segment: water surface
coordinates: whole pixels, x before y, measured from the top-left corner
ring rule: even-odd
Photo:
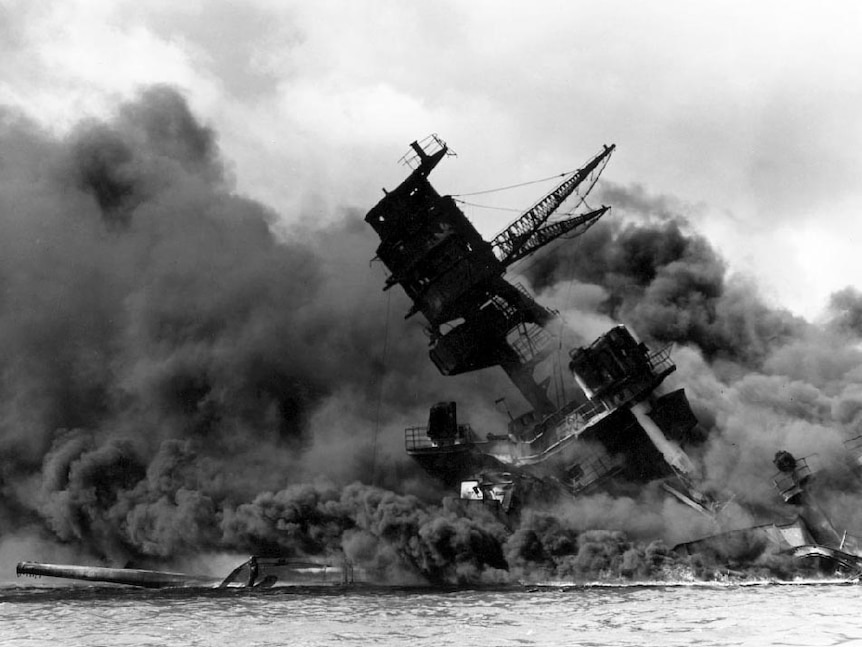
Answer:
[[[489,590],[463,590],[368,588],[318,588],[259,591],[221,591],[199,590],[154,591],[101,587],[0,589],[0,646],[31,647],[150,645],[157,646],[384,645],[413,645],[473,647],[492,645],[676,646],[681,645],[799,645],[862,645],[862,619],[859,612],[860,586],[839,584],[797,584],[793,585],[682,585],[506,588]]]

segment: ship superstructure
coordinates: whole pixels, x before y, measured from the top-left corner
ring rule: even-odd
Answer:
[[[551,414],[557,408],[533,376],[534,367],[551,351],[546,326],[557,314],[538,304],[524,288],[504,280],[506,267],[562,235],[584,232],[608,211],[606,207],[549,224],[548,219],[575,190],[606,163],[615,147],[609,146],[532,207],[490,242],[485,242],[451,196],[441,196],[428,181],[428,175],[449,151],[443,140],[433,136],[423,145],[412,143],[414,154],[405,160],[415,167],[407,179],[374,207],[365,218],[382,240],[376,255],[390,271],[384,290],[399,284],[414,303],[406,317],[421,313],[427,321],[431,359],[443,375],[454,375],[495,366],[501,367],[540,417]]]
[[[365,216],[382,240],[376,254],[390,272],[384,290],[399,284],[414,303],[406,316],[423,315],[428,325],[431,359],[444,376],[500,367],[522,395],[528,408],[499,428],[481,429],[459,422],[457,402],[431,404],[427,424],[405,430],[406,451],[428,471],[466,498],[479,501],[506,513],[516,511],[520,504],[603,491],[635,491],[647,482],[660,482],[665,491],[687,505],[712,517],[720,531],[720,505],[698,490],[698,474],[685,449],[701,440],[698,424],[683,390],[663,391],[664,380],[675,370],[669,347],[652,350],[623,325],[614,326],[590,344],[570,349],[566,354],[573,395],[560,402],[538,370],[554,357],[562,322],[558,313],[538,303],[525,288],[506,279],[507,268],[563,235],[580,236],[609,211],[609,206],[554,220],[552,215],[574,194],[581,205],[615,149],[607,145],[581,168],[573,172],[490,242],[482,238],[451,196],[440,195],[428,181],[428,175],[450,151],[443,141],[435,136],[413,144],[406,160],[413,171]],[[846,574],[854,581],[862,580],[862,539],[832,521],[818,502],[815,475],[806,457],[798,459],[784,449],[775,455],[773,485],[792,517],[723,532],[674,546],[675,553],[727,565],[754,564],[776,552],[802,560],[815,560],[826,569]],[[367,579],[344,555],[320,559],[264,555],[250,557],[223,579],[172,572],[23,562],[17,565],[17,575],[42,576],[152,588],[207,587],[248,589],[301,585],[347,585]],[[862,435],[846,441],[847,469],[862,482]]]
[[[433,404],[427,425],[406,429],[406,450],[430,472],[451,486],[459,487],[462,497],[499,502],[505,509],[532,492],[544,497],[547,489],[574,494],[613,484],[638,483],[663,478],[668,489],[687,503],[699,508],[703,497],[690,488],[693,467],[682,447],[695,440],[696,421],[682,390],[658,396],[657,387],[675,369],[668,348],[651,351],[623,326],[614,327],[588,346],[571,350],[569,367],[577,396],[560,403],[549,395],[549,381],[537,370],[555,348],[561,323],[558,313],[538,303],[522,285],[507,280],[506,268],[564,235],[569,238],[583,234],[611,209],[606,206],[556,220],[552,216],[573,195],[581,206],[616,148],[609,144],[577,170],[561,176],[565,178],[490,242],[483,239],[452,197],[439,194],[427,177],[450,151],[444,141],[435,135],[413,144],[406,160],[412,170],[409,176],[369,211],[365,219],[382,239],[376,254],[390,272],[384,290],[399,284],[414,304],[406,317],[422,313],[430,339],[430,358],[444,376],[501,367],[530,408],[511,420],[506,428],[480,431],[459,422],[455,402]]]

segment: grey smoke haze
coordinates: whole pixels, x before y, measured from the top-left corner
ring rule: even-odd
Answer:
[[[196,121],[177,92],[157,86],[121,108],[111,122],[82,123],[68,138],[55,139],[13,113],[4,113],[0,175],[0,284],[0,347],[2,351],[2,512],[7,529],[29,524],[108,556],[164,555],[223,542],[224,511],[252,500],[258,493],[320,476],[344,483],[358,478],[371,482],[372,434],[381,379],[385,379],[379,436],[377,483],[401,483],[399,437],[390,426],[423,419],[428,402],[464,386],[440,384],[422,351],[424,340],[418,322],[400,323],[406,300],[393,292],[390,317],[393,323],[385,359],[383,353],[388,298],[380,291],[380,269],[368,267],[375,245],[358,212],[346,213],[343,223],[324,231],[303,229],[279,241],[270,230],[276,216],[258,203],[234,194],[213,133]],[[472,380],[470,390],[481,395],[484,387]]]
[[[684,217],[677,213],[673,201],[667,198],[645,196],[642,186],[622,187],[606,183],[600,199],[614,206],[615,211],[578,240],[575,249],[560,245],[529,265],[524,272],[538,291],[559,283],[572,281],[599,286],[605,291],[598,309],[610,318],[627,323],[645,340],[660,343],[676,342],[695,345],[710,359],[729,359],[753,368],[759,365],[771,350],[798,336],[805,327],[804,321],[785,311],[768,307],[762,302],[753,286],[740,277],[728,279],[726,265],[718,253],[703,236],[691,231]]]
[[[693,231],[672,198],[647,195],[641,186],[623,187],[606,183],[602,200],[614,204],[619,218],[606,218],[568,249],[561,245],[525,267],[524,273],[536,289],[558,300],[563,291],[573,295],[572,302],[562,308],[576,328],[578,319],[624,322],[651,345],[674,343],[678,371],[671,384],[684,386],[701,423],[711,434],[702,451],[695,450],[707,490],[745,505],[747,514],[733,508],[725,522],[732,526],[793,516],[792,507],[781,508],[770,479],[775,470],[771,461],[778,448],[788,449],[799,457],[810,456],[813,469],[822,469],[820,495],[835,520],[852,533],[862,531],[857,480],[850,472],[844,441],[862,434],[859,384],[862,356],[858,347],[859,292],[850,286],[832,296],[832,320],[819,327],[763,302],[752,280],[728,275],[723,260],[704,238]],[[666,518],[665,538],[676,535],[674,529],[693,530],[690,521],[676,524]],[[656,508],[644,505],[631,518],[645,521]]]
[[[829,306],[833,324],[838,330],[858,337],[862,336],[862,293],[855,287],[849,286],[832,294]]]
[[[403,455],[402,427],[424,422],[430,403],[457,398],[462,416],[484,433],[505,421],[491,403],[509,388],[498,371],[450,379],[440,377],[427,358],[420,320],[401,318],[409,306],[399,290],[381,293],[382,269],[369,265],[376,242],[360,210],[346,210],[339,225],[298,227],[281,238],[272,233],[277,214],[233,191],[228,164],[220,157],[215,133],[197,121],[176,91],[156,86],[122,107],[110,121],[82,123],[68,136],[57,139],[10,111],[0,117],[0,467],[0,540],[27,536],[114,563],[172,559],[209,550],[319,554],[338,549],[388,575],[437,581],[493,581],[532,573],[574,578],[602,572],[646,576],[669,561],[666,544],[708,532],[705,522],[647,488],[637,499],[598,496],[524,516],[513,534],[487,511],[440,499],[440,493]],[[712,439],[698,457],[708,484],[757,507],[775,504],[768,477],[777,448],[838,460],[842,438],[860,433],[862,356],[848,345],[848,323],[824,331],[765,305],[748,282],[727,278],[722,258],[666,202],[623,187],[610,187],[630,218],[603,222],[581,238],[572,256],[565,247],[539,258],[527,273],[536,290],[551,293],[574,283],[583,313],[597,320],[621,320],[650,342],[677,342],[680,378]],[[828,501],[847,500],[848,482],[837,480]]]

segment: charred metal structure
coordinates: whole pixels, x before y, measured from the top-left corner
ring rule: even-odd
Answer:
[[[857,582],[862,576],[862,540],[845,530],[839,531],[833,521],[819,504],[814,491],[815,475],[808,462],[808,457],[797,458],[784,449],[775,453],[773,462],[778,471],[771,479],[780,499],[794,512],[792,518],[760,524],[752,527],[722,533],[678,545],[674,549],[677,553],[700,556],[715,564],[735,564],[755,561],[766,552],[779,552],[799,560],[814,561],[822,571],[845,576]],[[858,477],[862,444],[862,436],[845,441],[849,466]]]
[[[248,560],[239,565],[223,578],[172,572],[96,566],[63,565],[33,562],[19,562],[16,568],[17,577],[46,577],[156,589],[197,588],[265,588],[288,586],[352,585],[356,582],[354,564],[345,558],[314,561],[283,557],[251,556]]]
[[[444,142],[435,136],[413,144],[405,160],[413,172],[369,212],[365,218],[382,240],[376,254],[390,272],[384,290],[399,284],[414,304],[406,317],[421,313],[427,322],[431,359],[444,376],[501,367],[530,407],[500,429],[478,431],[459,421],[456,402],[442,402],[431,405],[427,425],[408,428],[405,433],[406,451],[432,474],[460,492],[461,498],[475,500],[509,513],[520,503],[563,495],[576,496],[598,490],[627,491],[658,480],[666,492],[692,508],[710,516],[719,529],[722,504],[698,491],[699,476],[684,450],[704,439],[683,390],[661,392],[662,383],[675,369],[668,347],[652,351],[623,326],[613,327],[590,344],[567,351],[573,397],[555,401],[539,371],[544,362],[557,360],[555,332],[562,328],[558,313],[539,304],[524,288],[505,279],[508,267],[563,235],[580,236],[609,211],[608,206],[553,221],[552,216],[573,193],[584,200],[615,149],[609,145],[577,171],[564,175],[564,180],[491,241],[484,241],[451,196],[440,195],[428,181],[428,175],[450,151]],[[775,454],[773,486],[793,518],[773,520],[680,544],[673,550],[728,565],[750,563],[775,550],[797,559],[815,560],[828,571],[841,573],[858,582],[862,577],[862,539],[838,528],[818,503],[815,475],[807,461],[782,450]],[[365,574],[342,555],[320,560],[253,555],[222,579],[173,572],[22,562],[17,565],[18,576],[49,577],[151,588],[269,588],[275,586],[348,585],[365,580]],[[862,435],[845,441],[848,470],[862,483]]]
[[[564,235],[569,238],[583,234],[610,210],[607,206],[562,218],[551,219],[569,198],[580,198],[575,208],[581,207],[616,147],[606,146],[578,170],[561,176],[563,180],[491,241],[482,238],[451,196],[439,194],[427,177],[450,151],[444,141],[435,135],[413,144],[404,160],[412,170],[409,176],[368,212],[365,219],[381,239],[376,256],[390,271],[383,290],[399,284],[414,304],[406,317],[421,313],[427,322],[431,359],[444,376],[500,366],[526,400],[529,410],[511,419],[507,429],[478,432],[458,421],[456,403],[446,402],[432,405],[427,426],[406,429],[406,449],[410,455],[451,487],[460,483],[462,497],[497,502],[507,509],[516,500],[551,490],[577,494],[593,488],[663,478],[669,491],[697,508],[703,497],[690,488],[691,464],[682,448],[696,439],[696,421],[682,390],[659,396],[655,390],[675,368],[667,348],[651,351],[622,326],[615,327],[589,346],[571,350],[569,369],[582,394],[562,403],[550,397],[548,380],[539,378],[537,369],[556,349],[559,314],[538,303],[523,286],[506,280],[506,268]]]
[[[428,175],[449,151],[446,145],[434,135],[421,146],[417,141],[411,145],[415,154],[405,160],[415,167],[409,177],[371,210],[365,219],[382,239],[376,255],[391,272],[384,289],[399,284],[414,303],[406,317],[421,313],[428,322],[432,360],[443,375],[454,375],[500,365],[539,415],[551,414],[555,408],[542,387],[532,377],[533,367],[547,355],[549,338],[543,327],[556,315],[537,303],[526,291],[502,278],[508,266],[564,234],[582,233],[606,213],[607,207],[550,224],[548,219],[588,176],[606,163],[614,147],[607,147],[584,167],[565,180],[492,241],[485,242],[451,196],[441,196],[428,181]]]

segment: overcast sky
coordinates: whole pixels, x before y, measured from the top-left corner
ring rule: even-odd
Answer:
[[[55,2],[0,0],[0,103],[20,110],[61,134],[84,116],[106,116],[145,83],[165,82],[180,88],[201,120],[213,127],[236,177],[237,190],[273,206],[287,224],[300,218],[335,219],[343,206],[367,210],[404,176],[396,163],[412,140],[436,131],[459,154],[435,171],[434,183],[442,193],[463,193],[546,176],[578,167],[608,142],[619,146],[603,177],[622,186],[640,185],[649,195],[669,197],[726,256],[733,271],[753,275],[767,301],[815,319],[831,293],[850,284],[862,288],[862,218],[862,4],[852,1],[717,2],[673,1],[629,2],[554,2],[361,0],[289,2],[63,0]],[[512,215],[475,208],[467,212],[487,238],[505,226]]]

